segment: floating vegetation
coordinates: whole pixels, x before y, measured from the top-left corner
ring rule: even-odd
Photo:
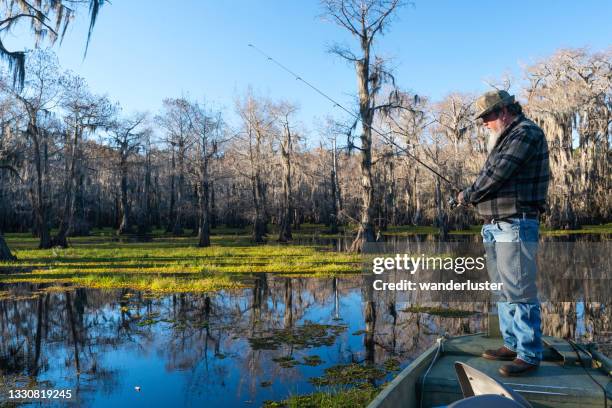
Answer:
[[[139,321],[136,326],[147,326],[159,323],[161,321],[163,321],[159,319],[160,314],[158,313],[150,313],[146,315],[144,320]],[[139,316],[138,316],[136,317],[141,317]]]
[[[264,401],[263,408],[286,408],[290,407],[311,408],[329,407],[340,408],[348,408],[363,407],[373,400],[380,391],[380,389],[372,386],[368,385],[361,388],[354,388],[344,389],[322,392],[318,392],[306,395],[295,395],[290,397],[286,400],[280,401]]]
[[[159,322],[158,320],[152,319],[146,319],[137,323],[137,326],[146,326],[153,325]]]
[[[402,310],[402,312],[415,313],[426,313],[431,315],[435,315],[443,317],[458,318],[463,318],[471,316],[481,312],[457,309],[438,307],[415,306],[411,306]]]
[[[313,366],[317,366],[323,363],[324,362],[318,355],[314,355],[312,356],[306,356],[302,359],[304,360],[303,363],[304,365]]]
[[[384,367],[386,371],[391,372],[400,371],[401,367],[400,366],[400,362],[399,360],[394,358],[390,358],[384,362],[383,367]]]
[[[261,383],[260,381],[260,386],[264,388],[269,387],[272,385],[272,381],[262,381]]]
[[[285,368],[291,368],[299,364],[299,362],[292,356],[285,356],[281,357],[274,358],[271,360],[277,363],[282,367]]]
[[[44,250],[37,249],[37,241],[21,233],[5,234],[6,241],[18,257],[18,261],[0,262],[0,281],[7,283],[29,282],[34,283],[69,284],[81,287],[102,288],[125,288],[130,290],[122,298],[126,300],[131,298],[134,290],[142,290],[151,293],[204,292],[225,289],[241,289],[249,286],[248,275],[252,273],[267,273],[312,276],[334,276],[359,273],[361,266],[361,259],[358,255],[333,252],[322,245],[283,245],[272,243],[261,245],[253,245],[249,231],[242,229],[230,234],[222,229],[215,229],[211,238],[211,247],[199,249],[196,237],[171,237],[160,231],[155,232],[153,242],[117,242],[106,230],[94,230],[89,237],[73,237],[70,248],[63,250],[52,249]],[[148,299],[154,296],[144,295]]]
[[[174,322],[172,326],[172,329],[179,330],[184,330],[188,328],[189,327],[188,323],[184,320],[178,320]]]
[[[362,329],[363,330],[358,330],[352,333],[353,336],[359,336],[367,333],[367,331]]]
[[[333,386],[342,385],[359,387],[370,386],[374,381],[384,379],[388,374],[397,372],[401,369],[399,360],[395,358],[390,358],[381,365],[350,363],[352,364],[338,365],[325,369],[325,374],[320,377],[314,377],[308,380],[314,385],[319,386]]]
[[[259,337],[253,337],[248,339],[253,350],[275,350],[279,348],[283,345],[289,345],[296,349],[303,349],[324,346],[329,346],[334,344],[337,336],[346,331],[347,326],[343,325],[334,325],[322,324],[306,321],[303,325],[291,328],[273,330],[271,334]]]
[[[263,408],[283,408],[294,407],[317,408],[322,406],[331,407],[353,408],[357,406],[365,406],[372,401],[385,385],[375,386],[371,383],[384,379],[389,374],[400,370],[400,361],[393,358],[384,362],[382,366],[368,365],[363,365],[355,363],[327,368],[323,377],[314,377],[309,380],[313,385],[331,387],[322,391],[304,395],[295,395],[281,401],[264,401]]]
[[[387,375],[387,371],[375,365],[363,365],[355,363],[352,363],[347,365],[339,365],[325,369],[325,374],[320,377],[314,377],[308,380],[314,385],[319,386],[342,385],[351,385],[356,386],[362,383],[382,379]]]

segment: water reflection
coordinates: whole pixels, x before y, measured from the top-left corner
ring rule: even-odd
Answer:
[[[243,290],[197,294],[181,293],[157,297],[146,293],[123,290],[66,289],[47,293],[39,286],[28,284],[0,286],[5,295],[0,302],[0,365],[4,389],[28,386],[32,388],[69,388],[76,391],[80,406],[259,406],[265,401],[313,391],[312,379],[323,375],[325,369],[339,364],[368,363],[382,366],[391,358],[398,358],[402,367],[432,344],[439,333],[460,334],[486,330],[484,315],[477,313],[460,318],[407,311],[408,303],[401,293],[372,291],[368,278],[357,276],[342,278],[289,278],[263,274],[254,277],[251,287]],[[602,338],[610,328],[597,320],[610,320],[610,311],[600,305],[568,302],[545,307],[543,320],[547,334],[572,336],[586,334],[592,339]],[[488,305],[474,302],[454,305],[440,303],[428,306],[460,307],[465,310],[483,312]],[[369,379],[377,384],[391,376],[388,372],[385,378]]]
[[[341,252],[346,251],[350,248],[354,237],[351,235],[333,238],[322,237],[319,233],[315,233],[311,236],[302,236],[294,240],[295,244],[325,246]],[[540,234],[540,242],[595,242],[608,241],[612,240],[612,234],[588,233],[582,234],[548,235]],[[379,241],[392,244],[401,244],[417,242],[437,242],[443,239],[437,234],[388,235],[383,234],[379,236]],[[449,242],[466,242],[481,243],[482,241],[480,234],[462,234],[450,234],[442,241]]]

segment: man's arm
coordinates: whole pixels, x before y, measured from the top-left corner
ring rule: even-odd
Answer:
[[[530,131],[530,129],[525,129],[513,134],[507,136],[512,138],[498,153],[493,164],[482,170],[473,185],[461,192],[458,197],[459,202],[466,203],[478,203],[485,196],[496,191],[515,173],[518,168],[537,152],[537,146],[540,141],[536,132]]]

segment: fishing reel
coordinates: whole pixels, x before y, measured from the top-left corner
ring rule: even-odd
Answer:
[[[453,210],[459,206],[460,206],[460,204],[453,195],[448,200],[447,202],[451,210]]]

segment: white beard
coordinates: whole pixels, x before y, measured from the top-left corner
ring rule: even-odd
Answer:
[[[488,130],[487,143],[487,153],[491,153],[495,146],[502,132],[503,131],[496,132],[489,129],[486,130]]]

